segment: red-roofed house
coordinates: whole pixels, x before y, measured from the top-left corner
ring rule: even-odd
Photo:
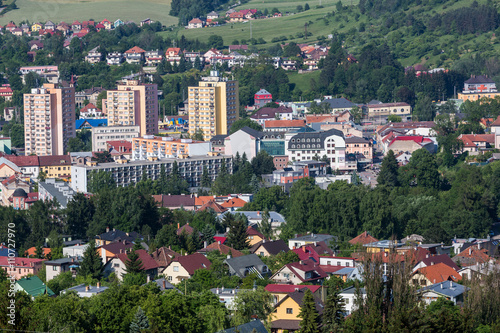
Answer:
[[[4,270],[8,276],[13,276],[17,280],[21,279],[29,275],[33,275],[37,274],[40,269],[42,269],[44,259],[28,258],[16,257],[10,258],[6,256],[0,256],[0,268]]]
[[[476,152],[482,149],[495,147],[495,134],[461,134],[457,139],[463,142],[463,147],[462,152],[468,151],[469,152]]]
[[[219,251],[221,255],[222,254],[228,256],[226,255],[231,255],[231,257],[239,257],[244,255],[243,253],[230,247],[225,245],[220,242],[214,242],[206,247],[197,251],[197,253],[200,253],[206,256],[209,252],[215,251]]]
[[[239,12],[235,12],[230,14],[229,17],[229,22],[241,22],[245,20],[245,16],[241,11]]]
[[[3,97],[6,101],[10,101],[12,98],[13,92],[10,86],[3,86],[1,87],[0,88],[0,97]]]
[[[199,253],[189,255],[185,256],[175,257],[172,262],[160,273],[165,276],[169,282],[177,284],[183,280],[192,277],[196,270],[201,269],[210,269],[211,263],[204,255]]]
[[[162,269],[168,266],[173,259],[173,258],[182,256],[178,253],[174,251],[169,247],[160,247],[160,248],[153,252],[152,255],[153,259],[158,263],[159,269]]]
[[[119,280],[121,281],[126,273],[126,263],[129,262],[129,253],[121,253],[116,255],[116,257],[107,262],[104,268],[104,274],[108,275],[114,272]],[[141,267],[149,278],[153,279],[158,273],[158,265],[156,261],[148,254],[146,250],[141,249],[134,251],[138,254],[139,259],[142,263]]]
[[[4,158],[5,158],[13,163],[18,166],[21,170],[23,177],[28,178],[37,178],[39,173],[39,165],[40,167],[38,156],[25,156],[5,155]]]
[[[29,258],[34,258],[36,255],[36,247],[31,247],[25,251],[24,255]],[[44,257],[46,257],[51,253],[51,249],[49,248],[42,248],[43,253]]]
[[[97,31],[105,30],[105,26],[103,24],[99,23],[95,26],[95,27]]]
[[[396,154],[400,152],[409,152],[411,153],[421,148],[425,148],[427,150],[431,153],[436,152],[437,147],[435,142],[431,139],[423,136],[410,136],[400,135],[402,136],[397,136],[389,143],[385,152],[386,154],[390,149]]]
[[[13,29],[17,28],[17,27],[12,21],[10,22],[5,26],[5,30],[11,32],[12,32]]]
[[[349,243],[353,245],[360,244],[362,245],[375,242],[378,242],[378,239],[377,239],[372,236],[366,231],[349,241]]]
[[[198,18],[194,18],[188,22],[188,29],[201,28],[203,27],[203,21]]]
[[[452,258],[453,262],[458,263],[462,266],[470,266],[478,264],[485,264],[489,262],[492,258],[488,255],[488,251],[485,249],[479,249],[478,246],[480,245],[474,245],[465,249],[461,252]]]
[[[243,207],[246,203],[245,201],[241,199],[236,197],[237,198],[231,198],[224,202],[221,206],[228,210],[233,211]]]
[[[111,155],[111,156],[116,157],[124,156],[125,158],[130,159],[132,155],[132,142],[125,140],[119,140],[115,141],[107,141],[106,143],[107,151],[109,151]]]
[[[103,26],[104,26],[106,30],[111,30],[113,26],[113,24],[107,19],[105,19],[100,22]]]
[[[298,262],[287,264],[277,271],[270,279],[276,282],[280,283],[301,284],[299,283],[309,282],[315,284],[321,284],[323,280],[327,278],[327,273],[320,267],[318,263],[311,259],[306,260],[302,260]]]
[[[17,189],[9,199],[9,203],[10,202],[12,207],[17,210],[25,210],[30,208],[32,204],[34,204],[39,198],[39,193],[37,192],[26,193],[23,189]]]
[[[424,258],[418,262],[413,271],[415,271],[421,268],[443,263],[458,272],[460,268],[459,268],[453,260],[446,254],[438,255],[434,255],[426,254]]]
[[[128,50],[124,53],[127,63],[134,64],[141,64],[142,61],[143,63],[145,59],[145,55],[146,51],[136,46],[134,46],[134,47]]]
[[[71,27],[74,33],[75,32],[80,31],[82,28],[82,24],[77,20],[73,22]]]
[[[222,206],[218,204],[212,199],[213,200],[210,200],[201,206],[197,211],[202,211],[208,209],[212,209],[218,216],[228,210]]]
[[[71,157],[68,155],[49,155],[47,156],[39,156],[40,170],[46,173],[46,178],[66,178],[71,177]]]
[[[171,65],[174,65],[174,63],[179,63],[181,59],[181,55],[182,53],[180,48],[170,47],[172,48],[168,48],[165,53],[166,60],[170,62]]]
[[[80,109],[80,118],[96,117],[100,117],[103,116],[101,109],[97,108],[94,104],[90,103]]]
[[[264,235],[258,231],[254,228],[250,226],[248,226],[247,231],[248,238],[250,247],[260,242],[264,239]]]
[[[305,120],[267,120],[264,124],[264,131],[269,132],[286,132],[300,129],[306,126]]]
[[[437,264],[421,268],[416,271],[412,278],[412,281],[415,286],[423,287],[428,286],[445,281],[452,281],[456,282],[461,280],[461,275],[449,266],[443,263],[439,263]]]

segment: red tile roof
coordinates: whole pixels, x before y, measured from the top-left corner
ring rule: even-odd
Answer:
[[[427,257],[421,260],[426,266],[430,266],[442,263],[452,268],[456,271],[460,269],[452,259],[446,254],[441,254],[443,255],[436,255]]]
[[[264,239],[264,235],[258,231],[254,228],[250,226],[248,226],[247,231],[247,235],[252,236],[258,236],[263,239]]]
[[[313,293],[314,293],[319,289],[322,287],[319,285],[295,285],[273,284],[268,284],[265,288],[267,292],[274,293],[291,293],[304,288],[308,288]]]
[[[15,267],[31,267],[31,263],[36,263],[45,261],[45,259],[16,257],[12,258],[11,259],[9,263],[9,257],[5,256],[0,256],[0,266],[8,266],[12,263]]]
[[[32,247],[25,251],[25,256],[32,257],[36,255],[36,247]],[[44,256],[46,256],[51,253],[51,249],[49,248],[43,248],[43,252]]]
[[[239,198],[231,198],[224,202],[221,206],[225,208],[239,208],[243,207],[246,203],[245,201]]]
[[[142,268],[147,271],[147,270],[154,269],[159,267],[156,261],[148,254],[146,250],[141,249],[134,251],[138,254],[139,258],[142,262]],[[129,261],[128,254],[122,253],[115,255],[124,263],[125,263]]]
[[[218,242],[214,242],[206,247],[206,248],[201,249],[197,252],[204,254],[205,254],[212,251],[219,251],[221,254],[228,255],[230,252],[232,257],[240,257],[244,255],[243,253],[230,247],[225,245]]]
[[[488,262],[491,258],[490,257],[487,253],[488,251],[485,249],[478,249],[476,244],[475,246],[471,246],[467,248],[455,256],[459,258],[469,259],[465,261],[471,261],[475,263],[484,263]]]
[[[81,113],[85,112],[90,109],[97,109],[97,111],[101,112],[101,110],[94,105],[95,104],[89,103],[80,110]]]
[[[306,124],[305,120],[269,120],[265,122],[265,127],[268,128],[281,128],[298,127],[302,127],[306,126]]]
[[[189,223],[186,224],[177,229],[177,235],[181,235],[185,230],[185,233],[189,235],[193,233],[194,229],[190,226],[189,227]]]
[[[222,206],[218,204],[213,200],[211,200],[207,202],[202,206],[198,209],[198,211],[202,211],[207,209],[211,209],[215,211],[217,213],[222,213],[228,210]]]
[[[424,138],[423,136],[397,136],[391,141],[389,145],[391,145],[396,141],[413,141],[418,144],[422,145],[427,143],[432,142],[432,140],[428,138]]]
[[[46,166],[52,166],[67,165],[71,165],[71,159],[69,155],[51,155],[47,156],[39,156],[39,162],[41,167]]]
[[[203,255],[199,253],[195,253],[190,255],[177,257],[173,259],[173,262],[179,262],[179,264],[187,270],[190,275],[193,275],[196,270],[201,269],[209,269],[212,263]]]
[[[134,47],[130,49],[125,52],[126,54],[143,53],[147,52],[139,47],[135,46]]]
[[[378,239],[377,239],[372,236],[366,231],[349,241],[349,243],[354,245],[359,243],[360,244],[362,245],[378,241]]]
[[[460,275],[454,269],[444,263],[440,263],[435,265],[425,267],[417,270],[417,273],[420,273],[426,277],[432,284],[438,283],[449,280],[458,281],[462,279]]]
[[[491,145],[494,145],[495,139],[495,134],[463,134],[458,137],[458,140],[461,140],[464,144],[465,147],[476,147],[476,142],[483,142],[487,143]]]
[[[500,115],[499,115],[490,126],[500,126]]]
[[[19,167],[22,167],[39,166],[39,161],[38,156],[21,156],[9,155],[5,155],[4,157],[15,164]]]
[[[219,243],[224,244],[227,239],[227,237],[219,236],[215,236],[213,237],[216,242],[221,242]]]
[[[320,279],[325,278],[329,275],[316,263],[312,260],[308,260],[302,260],[299,262],[292,263],[285,265],[303,282],[314,281]],[[311,271],[315,273],[312,278],[308,279],[303,278],[301,274],[297,273],[300,271],[307,272],[311,272]]]

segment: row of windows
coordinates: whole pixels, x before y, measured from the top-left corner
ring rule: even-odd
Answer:
[[[293,139],[292,137],[291,142],[321,142],[321,141],[318,137],[317,139],[313,138],[309,138],[305,139],[306,138],[298,139]]]

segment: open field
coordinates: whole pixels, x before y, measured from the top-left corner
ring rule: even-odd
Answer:
[[[29,21],[30,23],[52,21],[56,23],[63,21],[70,23],[76,20],[82,21],[90,19],[101,20],[106,18],[112,21],[119,19],[126,21],[130,20],[138,23],[142,20],[148,18],[158,21],[167,26],[177,24],[178,19],[169,15],[170,7],[170,0],[158,1],[160,0],[98,0],[82,1],[54,0],[50,1],[40,0],[17,0],[16,4],[19,9],[11,11],[0,17],[0,24],[4,25],[11,21],[18,23],[22,21]]]
[[[294,84],[294,89],[299,89],[303,91],[307,91],[310,90],[310,85],[311,79],[315,79],[317,83],[318,82],[319,82],[320,71],[313,71],[311,72],[305,72],[301,74],[297,72],[287,72],[290,84]]]

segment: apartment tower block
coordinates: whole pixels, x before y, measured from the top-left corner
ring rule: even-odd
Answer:
[[[204,140],[208,140],[216,135],[224,134],[228,134],[230,126],[239,118],[239,108],[238,81],[230,80],[226,78],[219,77],[217,71],[211,71],[210,77],[203,77],[198,87],[189,87],[189,99],[188,103],[189,121],[189,132],[192,136],[196,131],[202,129]]]
[[[156,134],[158,131],[158,97],[156,84],[143,84],[136,80],[125,80],[118,84],[116,90],[108,90],[106,107],[108,118],[108,126],[128,126],[135,125],[139,126],[140,136]]]
[[[42,88],[33,88],[29,94],[24,94],[24,108],[25,150],[25,155],[35,154],[39,156],[56,155],[63,155],[66,151],[69,139],[76,136],[75,129],[75,92],[74,87],[59,87],[55,84],[49,83],[45,83]]]

